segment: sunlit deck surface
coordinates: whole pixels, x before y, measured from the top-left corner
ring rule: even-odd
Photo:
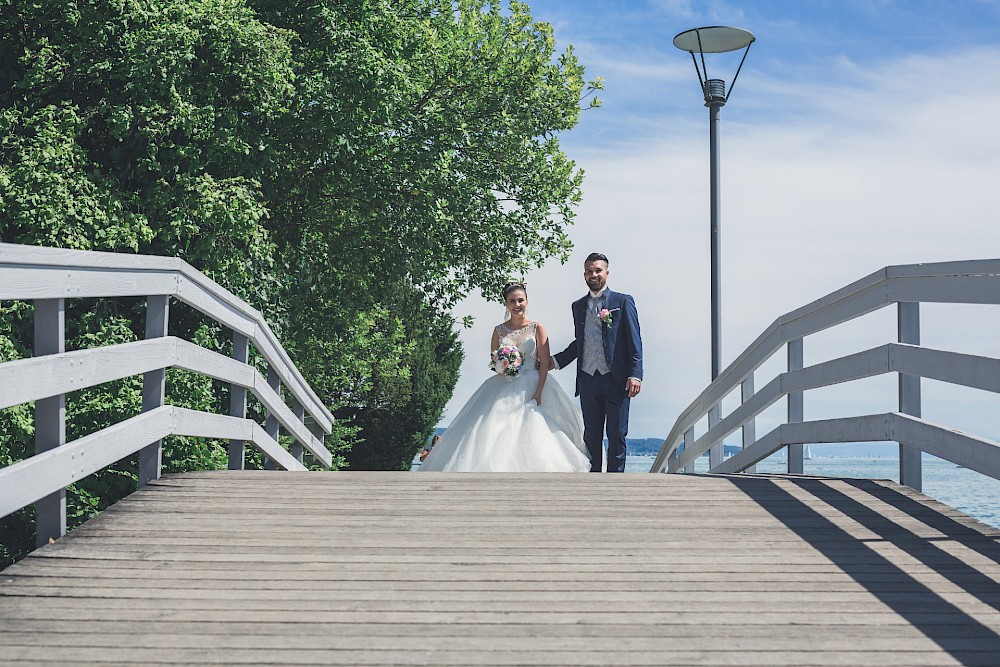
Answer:
[[[625,665],[997,665],[1000,657],[1000,532],[894,483],[802,477],[740,476],[379,473],[292,473],[287,472],[199,473],[169,476],[132,495],[63,539],[0,573],[0,662],[6,664]]]

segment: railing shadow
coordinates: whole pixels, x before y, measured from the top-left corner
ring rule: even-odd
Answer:
[[[872,482],[851,479],[852,485],[867,493],[870,487],[879,486],[877,497],[950,537],[922,537],[829,485],[830,480],[786,477],[781,478],[821,501],[875,535],[870,539],[857,538],[785,489],[774,480],[756,476],[733,476],[727,478],[738,488],[815,549],[882,603],[964,665],[997,665],[1000,654],[1000,634],[947,599],[872,547],[874,542],[893,546],[956,587],[994,610],[1000,611],[1000,583],[936,544],[944,539],[971,549],[994,562],[1000,563],[1000,545],[994,540],[900,494],[893,500],[891,490]]]
[[[971,526],[953,518],[873,480],[863,479],[843,479],[841,481],[876,498],[882,502],[906,514],[931,528],[949,536],[965,547],[1000,565],[1000,530],[984,525],[988,532],[984,533]]]

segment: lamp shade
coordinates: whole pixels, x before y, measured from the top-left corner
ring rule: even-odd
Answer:
[[[754,35],[748,31],[740,28],[721,26],[712,26],[691,29],[680,33],[673,39],[673,43],[678,49],[692,53],[722,53],[738,50],[746,47],[756,40]]]

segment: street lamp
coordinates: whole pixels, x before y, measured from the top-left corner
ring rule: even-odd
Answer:
[[[678,49],[689,52],[694,62],[703,93],[705,104],[710,113],[710,192],[711,292],[711,368],[712,380],[718,377],[721,370],[720,231],[719,136],[719,110],[728,100],[751,45],[755,40],[754,34],[739,28],[721,26],[711,26],[692,29],[679,33],[672,42]],[[728,94],[725,89],[725,81],[721,79],[709,79],[704,55],[729,52],[745,49]],[[700,68],[695,53],[699,54],[701,61]]]

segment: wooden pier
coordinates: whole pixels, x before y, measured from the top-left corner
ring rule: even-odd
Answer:
[[[897,484],[876,481],[764,476],[344,473],[267,472],[198,473],[169,476],[150,484],[80,528],[0,574],[0,660],[3,664],[514,665],[997,665],[1000,658],[1000,532]]]

